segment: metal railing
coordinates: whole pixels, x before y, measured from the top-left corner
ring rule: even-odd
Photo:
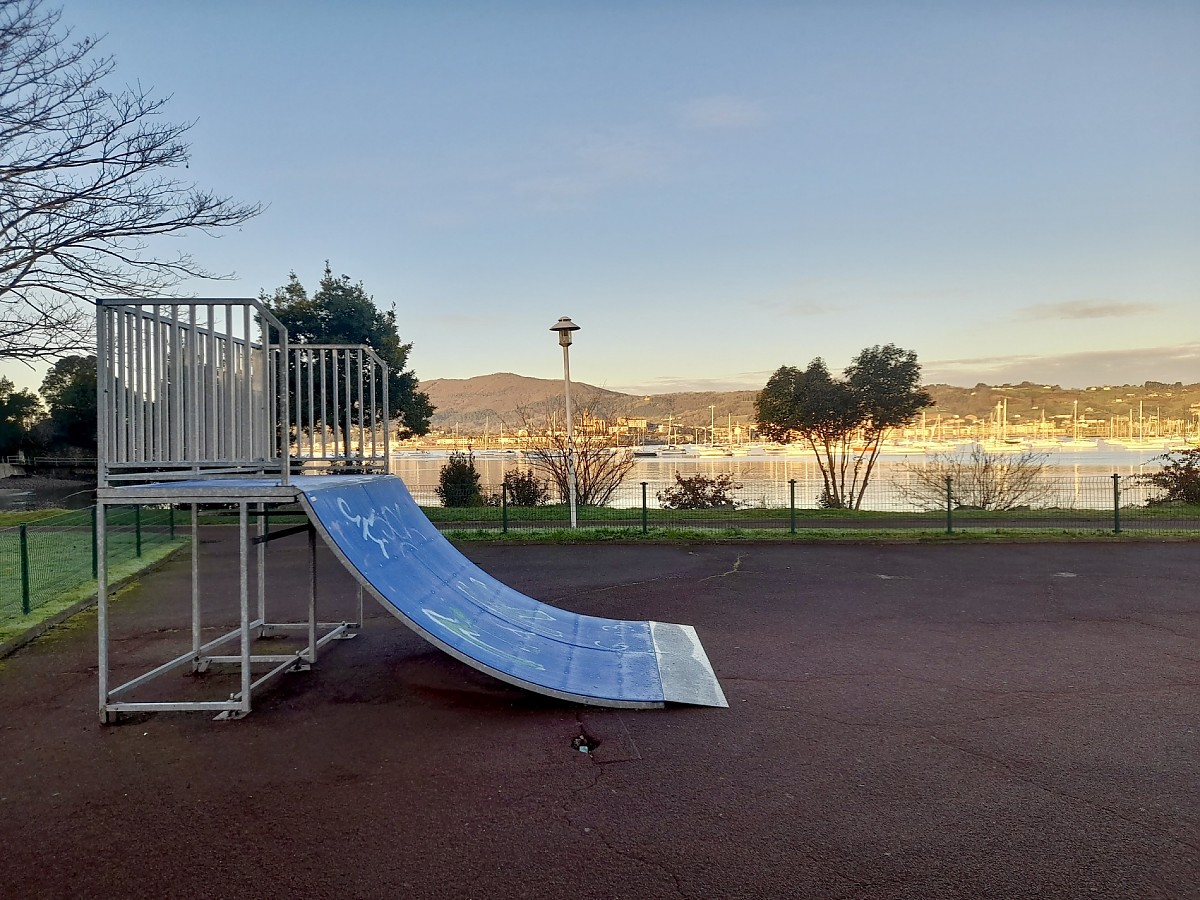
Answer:
[[[623,482],[603,506],[582,507],[579,512],[580,528],[625,528],[648,533],[652,529],[694,529],[735,532],[768,531],[866,533],[892,531],[954,533],[992,531],[1023,531],[1077,533],[1157,533],[1200,534],[1200,507],[1152,504],[1155,490],[1137,475],[1041,476],[1025,501],[1008,508],[980,508],[964,504],[952,481],[938,494],[915,498],[911,486],[901,480],[873,482],[860,510],[822,508],[818,501],[821,483],[805,480],[743,482],[731,495],[733,503],[710,509],[668,509],[657,497],[671,482]],[[410,492],[439,528],[446,530],[488,530],[553,529],[570,527],[567,501],[553,490],[548,503],[530,507],[516,506],[500,485],[483,485],[476,505],[453,507],[443,506],[436,484],[408,484]]]
[[[320,471],[336,468],[362,472],[386,472],[390,443],[388,367],[368,346],[290,344],[287,329],[262,302],[251,299],[166,299],[106,299],[98,301],[98,480],[101,488],[129,482],[237,475],[277,475],[285,485],[294,471]]]
[[[390,454],[389,381],[388,366],[372,349],[359,345],[314,345],[298,344],[289,349],[289,382],[291,386],[291,454],[305,472],[351,467],[360,472],[386,473]]]
[[[32,614],[47,603],[77,595],[82,598],[95,589],[98,563],[97,552],[97,506],[69,511],[0,529],[0,622]],[[107,510],[107,559],[110,569],[118,571],[152,550],[182,542],[176,531],[174,510],[161,508],[109,506]]]

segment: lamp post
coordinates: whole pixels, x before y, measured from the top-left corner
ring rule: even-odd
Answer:
[[[715,445],[715,405],[711,404],[709,405],[710,411],[710,423],[709,442],[710,446]]]
[[[576,499],[577,495],[573,432],[573,416],[570,391],[569,356],[569,348],[572,342],[572,333],[580,329],[569,317],[560,317],[550,330],[558,333],[558,340],[563,352],[565,402],[566,410],[567,444],[566,455],[570,516],[570,524],[573,529],[577,527],[577,518]]]

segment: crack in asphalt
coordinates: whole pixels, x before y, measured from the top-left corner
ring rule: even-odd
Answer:
[[[742,554],[738,554],[735,560],[732,568],[725,572],[707,576],[700,580],[704,581],[716,578],[722,578],[739,573],[740,568],[744,555]]]
[[[635,587],[682,579],[686,576],[678,574],[666,574],[652,578],[633,581],[627,581],[614,584],[583,589],[558,596],[553,602],[557,602],[571,598],[598,594]]]
[[[596,837],[612,855],[633,861],[660,872],[670,879],[678,896],[685,899],[689,896],[684,891],[678,875],[664,864],[656,860],[644,858],[627,849],[615,845],[607,836],[602,828],[582,825],[576,821],[566,803],[559,803],[559,811],[563,819],[572,830]],[[596,767],[590,782],[580,787],[571,789],[569,793],[572,798],[576,798],[598,787],[603,779],[601,767]]]
[[[1052,787],[1019,773],[1003,760],[981,751],[961,746],[949,740],[945,740],[931,731],[926,731],[927,735],[938,744],[967,756],[982,760],[1000,768],[1013,780],[1041,790],[1050,795],[1066,800],[1083,804],[1106,813],[1111,816],[1130,825],[1163,837],[1191,851],[1200,852],[1200,843],[1189,842],[1179,837],[1152,828],[1145,823],[1124,814],[1105,804]]]

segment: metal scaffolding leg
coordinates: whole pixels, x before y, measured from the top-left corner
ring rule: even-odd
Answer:
[[[318,620],[316,589],[316,535],[311,526],[288,529],[271,535],[264,524],[266,517],[265,503],[255,509],[258,534],[251,536],[250,502],[239,500],[238,558],[239,623],[235,629],[205,643],[202,638],[203,599],[201,591],[199,505],[192,503],[191,599],[191,645],[188,651],[118,686],[110,687],[110,632],[106,505],[99,501],[97,520],[97,559],[99,627],[99,694],[101,723],[109,724],[118,720],[120,713],[170,711],[217,711],[216,719],[229,720],[241,719],[251,712],[254,692],[282,673],[309,670],[317,659],[319,648],[329,641],[354,637],[361,622],[361,596],[358,622],[322,622]],[[265,543],[286,537],[303,530],[308,532],[310,582],[306,622],[266,622]],[[133,690],[188,665],[197,676],[209,672],[212,665],[237,666],[239,689],[224,700],[135,700],[128,696]],[[300,632],[307,638],[305,647],[284,653],[253,654],[253,641],[260,635],[276,632]],[[251,543],[256,545],[257,615],[251,616]],[[220,655],[219,648],[237,641],[237,654]],[[255,677],[254,667],[270,666],[269,670]]]

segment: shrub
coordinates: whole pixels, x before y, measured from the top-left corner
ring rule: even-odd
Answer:
[[[484,505],[484,501],[480,486],[480,475],[475,466],[473,454],[457,452],[452,452],[440,471],[438,487],[435,492],[445,507],[467,507]]]
[[[529,507],[534,507],[546,504],[550,498],[550,487],[549,482],[538,477],[532,469],[528,469],[523,472],[519,470],[510,470],[504,473],[503,484],[508,496],[508,502],[514,506]]]
[[[1161,494],[1148,500],[1147,505],[1185,504],[1192,505],[1200,505],[1200,448],[1194,448],[1182,451],[1173,451],[1156,457],[1154,461],[1162,461],[1163,465],[1160,471],[1141,476],[1144,482],[1152,485],[1160,490]]]
[[[952,499],[957,508],[1004,511],[1046,505],[1053,496],[1053,484],[1042,477],[1049,459],[1047,454],[1030,451],[1012,452],[990,452],[978,445],[963,453],[936,454],[923,464],[905,464],[900,468],[908,475],[908,481],[897,485],[899,496],[922,509],[935,510],[944,508],[946,503],[946,479],[950,478]]]
[[[682,510],[702,510],[722,508],[731,509],[736,508],[737,501],[731,496],[731,492],[742,488],[742,484],[735,482],[731,473],[721,474],[711,478],[701,474],[685,477],[676,472],[675,476],[676,485],[656,493],[657,498],[664,508]]]

